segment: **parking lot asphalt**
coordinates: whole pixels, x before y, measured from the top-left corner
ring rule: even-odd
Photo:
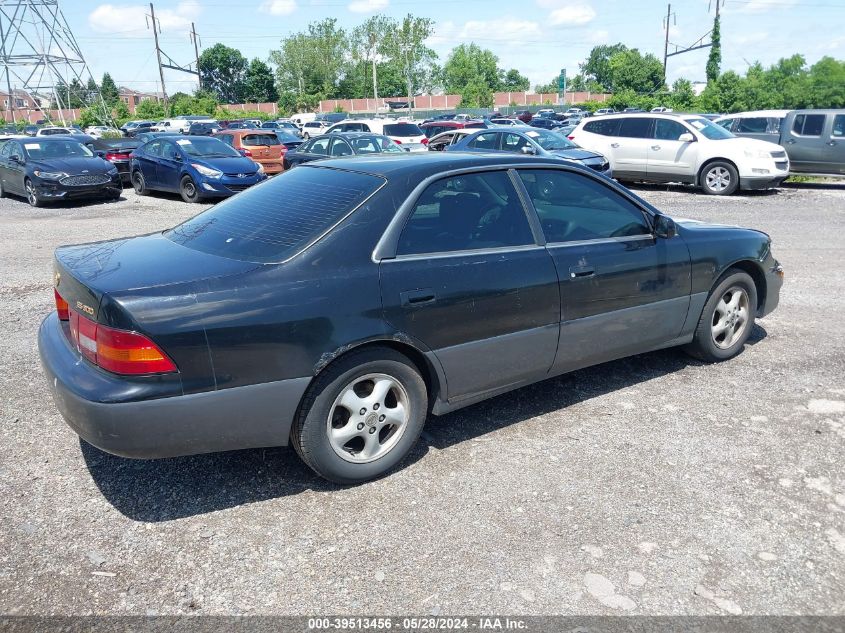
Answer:
[[[158,461],[134,461],[113,457],[80,442],[56,412],[38,361],[36,334],[40,320],[53,308],[50,259],[55,246],[161,230],[202,210],[175,197],[138,198],[128,189],[120,202],[33,209],[19,199],[0,199],[0,277],[2,360],[0,375],[0,613],[7,614],[643,614],[845,614],[845,337],[841,323],[845,310],[845,183],[821,186],[799,185],[775,191],[715,199],[678,188],[640,187],[637,192],[671,215],[759,228],[769,233],[787,274],[778,311],[758,324],[744,353],[727,363],[706,366],[673,349],[642,355],[553,379],[439,418],[430,418],[422,439],[402,469],[374,483],[344,488],[317,479],[289,449],[252,450]]]

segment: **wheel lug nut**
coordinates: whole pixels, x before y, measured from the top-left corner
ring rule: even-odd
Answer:
[[[366,414],[366,408],[361,408],[359,412],[360,415],[362,415]]]
[[[379,403],[375,403],[373,406],[374,411],[375,410],[378,410],[380,406]]]
[[[362,422],[360,423],[358,423],[357,428],[358,430],[362,430],[364,427],[364,423]]]
[[[369,433],[372,434],[375,432],[375,428],[373,427],[372,426],[369,430]]]
[[[379,416],[379,421],[382,422],[385,420],[386,416],[382,414],[382,415]]]

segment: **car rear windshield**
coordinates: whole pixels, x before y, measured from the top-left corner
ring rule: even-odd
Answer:
[[[371,175],[327,168],[302,166],[287,172],[224,201],[205,212],[168,231],[164,235],[175,243],[200,251],[233,259],[265,263],[282,261],[296,254],[341,220],[377,190],[385,180]]]
[[[245,135],[242,140],[242,144],[245,146],[273,146],[280,145],[279,140],[275,134],[265,134],[253,134]]]
[[[408,123],[400,123],[398,124],[388,124],[384,125],[384,134],[388,136],[410,137],[411,136],[421,136],[424,134],[417,125]]]

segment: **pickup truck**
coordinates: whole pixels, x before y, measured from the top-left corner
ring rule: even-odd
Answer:
[[[834,176],[845,176],[845,109],[814,109],[812,110],[770,111],[747,112],[729,115],[717,119],[716,123],[724,127],[737,136],[745,136],[778,143],[786,149],[790,162],[790,173],[807,175]]]

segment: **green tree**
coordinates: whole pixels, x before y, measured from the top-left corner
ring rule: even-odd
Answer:
[[[668,103],[673,109],[682,111],[695,109],[696,97],[691,82],[686,79],[679,78],[673,83],[671,92],[668,97]]]
[[[309,93],[313,88],[309,81],[312,76],[313,70],[311,59],[309,37],[304,33],[295,33],[281,42],[281,49],[270,52],[270,61],[276,65],[276,78],[279,88],[283,95],[288,92],[293,92],[300,97]]]
[[[488,108],[493,106],[494,100],[493,90],[479,77],[474,77],[469,80],[469,83],[460,90],[461,99],[460,106],[463,108]]]
[[[474,43],[459,45],[452,50],[443,68],[443,76],[444,90],[449,94],[460,94],[462,98],[462,103],[468,99],[468,92],[477,96],[482,91],[491,93],[498,90],[500,86],[500,71],[498,67],[498,58],[489,50],[483,49]]]
[[[845,61],[838,61],[826,55],[810,68],[808,80],[808,86],[806,107],[827,108],[845,108]]]
[[[159,120],[165,118],[166,114],[163,103],[157,100],[150,99],[141,101],[136,107],[135,112],[136,117],[143,120]]]
[[[257,58],[251,61],[246,73],[244,97],[247,102],[261,103],[275,101],[279,98],[274,82],[273,74],[269,66]]]
[[[718,79],[720,73],[721,59],[720,24],[720,17],[717,15],[714,20],[714,24],[711,37],[712,45],[710,50],[706,67],[706,74],[707,82],[709,83]]]
[[[327,18],[318,22],[313,22],[308,25],[308,44],[310,48],[312,69],[316,83],[316,90],[327,96],[333,96],[340,79],[345,59],[348,53],[348,43],[346,32],[337,26],[337,18]]]
[[[530,88],[530,82],[528,78],[524,76],[516,69],[511,69],[506,72],[500,71],[499,89],[503,91],[514,92],[520,91],[521,92],[528,91]]]
[[[350,46],[353,63],[357,66],[361,64],[361,95],[369,95],[369,81],[372,80],[372,96],[378,101],[379,89],[379,59],[384,57],[387,52],[388,35],[398,26],[394,19],[381,15],[374,15],[353,30],[350,39]]]
[[[225,103],[238,103],[242,101],[244,92],[244,85],[247,69],[247,60],[238,50],[219,43],[203,51],[199,59],[200,82],[204,89],[213,92],[218,100]]]
[[[662,64],[653,54],[642,55],[637,49],[627,49],[616,53],[608,60],[609,72],[609,84],[614,92],[621,90],[632,90],[638,93],[652,93],[662,90],[664,86]]]
[[[600,45],[593,48],[585,62],[580,65],[581,74],[593,79],[600,87],[612,86],[612,82],[610,61],[613,56],[628,50],[627,46],[621,43],[617,43],[610,45]]]
[[[107,71],[103,76],[100,88],[100,93],[104,102],[109,106],[114,106],[120,102],[119,91],[117,86],[109,73]]]
[[[434,22],[429,18],[422,18],[407,14],[396,29],[390,34],[386,43],[386,50],[388,54],[399,66],[404,81],[409,102],[413,105],[413,96],[417,87],[424,83],[431,75],[431,65],[437,58],[436,53],[425,45],[425,41],[434,33]]]

